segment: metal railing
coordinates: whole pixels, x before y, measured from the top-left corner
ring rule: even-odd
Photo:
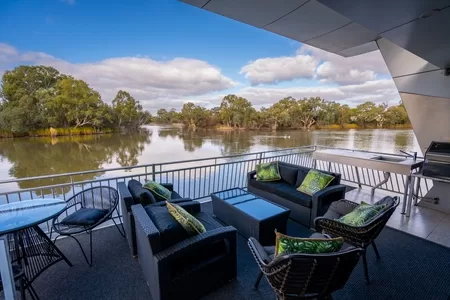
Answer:
[[[335,172],[341,174],[343,183],[352,183],[359,186],[374,186],[384,178],[383,172],[370,169],[353,167],[346,165],[313,160],[312,155],[315,150],[330,147],[318,146],[307,146],[295,148],[274,150],[247,154],[199,159],[139,165],[131,167],[106,169],[14,179],[0,180],[0,204],[29,199],[52,197],[66,200],[78,192],[94,186],[105,186],[116,187],[118,182],[122,182],[134,179],[142,181],[149,179],[160,182],[172,182],[176,191],[183,197],[198,199],[208,197],[211,193],[230,188],[247,186],[247,173],[255,169],[256,164],[275,160]],[[379,187],[384,190],[404,194],[406,176],[399,174],[391,174],[389,180]],[[424,195],[432,186],[432,182],[424,180],[421,184],[419,191],[420,196]],[[362,151],[377,154],[388,154],[378,152]]]

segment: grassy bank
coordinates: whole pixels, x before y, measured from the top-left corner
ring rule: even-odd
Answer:
[[[5,131],[0,131],[0,138],[26,137],[45,137],[66,136],[92,135],[101,134],[112,133],[116,131],[112,129],[104,129],[100,130],[90,127],[78,127],[76,128],[50,128],[34,130],[24,133],[17,134]]]

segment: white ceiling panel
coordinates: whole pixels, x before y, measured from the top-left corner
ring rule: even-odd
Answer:
[[[347,57],[355,56],[366,53],[378,50],[377,42],[373,41],[368,43],[367,43],[343,50],[337,53],[338,54],[342,56]]]
[[[352,22],[351,20],[330,9],[317,1],[314,0],[307,3],[288,15],[273,23],[263,28],[298,41],[304,41],[327,33]]]
[[[352,23],[348,25],[339,29],[316,38],[305,41],[305,43],[328,51],[336,53],[349,48],[355,47],[359,45],[368,43],[377,39],[377,34],[371,31],[356,23]]]
[[[317,0],[325,5],[367,28],[377,33],[380,33],[415,19],[424,13],[450,5],[450,0],[361,0],[357,1],[353,0]]]
[[[278,1],[270,0],[212,0],[203,8],[205,9],[233,19],[258,27],[262,27],[293,11],[300,6],[304,4],[308,0],[276,0]]]
[[[450,67],[450,7],[428,18],[423,19],[419,19],[415,21],[393,29],[382,34],[382,36],[388,39],[399,46],[411,52],[433,64],[441,68]]]
[[[201,7],[207,3],[209,1],[207,0],[179,0],[182,2],[187,3],[194,6]]]

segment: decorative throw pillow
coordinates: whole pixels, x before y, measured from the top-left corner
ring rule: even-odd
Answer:
[[[329,185],[334,178],[332,175],[322,173],[316,170],[312,169],[311,169],[306,176],[302,183],[297,190],[306,194],[311,195],[323,189]]]
[[[278,162],[271,162],[267,163],[256,165],[256,175],[257,175],[256,179],[259,181],[276,181],[281,179],[281,176],[279,171]]]
[[[339,251],[343,245],[344,241],[342,237],[327,239],[303,238],[292,237],[276,232],[276,238],[275,255],[281,254],[304,253],[310,254],[329,253]]]
[[[204,225],[193,216],[184,209],[178,205],[173,203],[167,202],[166,205],[169,212],[180,224],[188,233],[191,236],[206,232]]]
[[[160,198],[159,200],[167,200],[171,199],[171,191],[170,191],[166,188],[160,184],[150,180],[146,182],[142,187],[149,190],[150,191],[156,196]]]
[[[360,202],[362,203],[356,207],[349,213],[337,219],[338,221],[349,225],[356,226],[361,226],[365,224],[374,217],[385,208],[386,204],[378,205],[371,205],[364,202]]]

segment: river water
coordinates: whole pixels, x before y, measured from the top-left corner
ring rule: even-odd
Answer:
[[[195,132],[184,130],[180,127],[170,126],[147,126],[145,131],[139,133],[47,138],[28,138],[6,139],[0,140],[0,180],[25,177],[108,168],[133,166],[139,164],[145,164],[248,153],[274,149],[287,148],[317,144],[321,145],[396,153],[401,149],[421,152],[416,139],[412,130],[389,130],[385,129],[365,130],[330,131],[305,131],[299,130],[270,132],[258,131],[227,131],[199,130]]]

